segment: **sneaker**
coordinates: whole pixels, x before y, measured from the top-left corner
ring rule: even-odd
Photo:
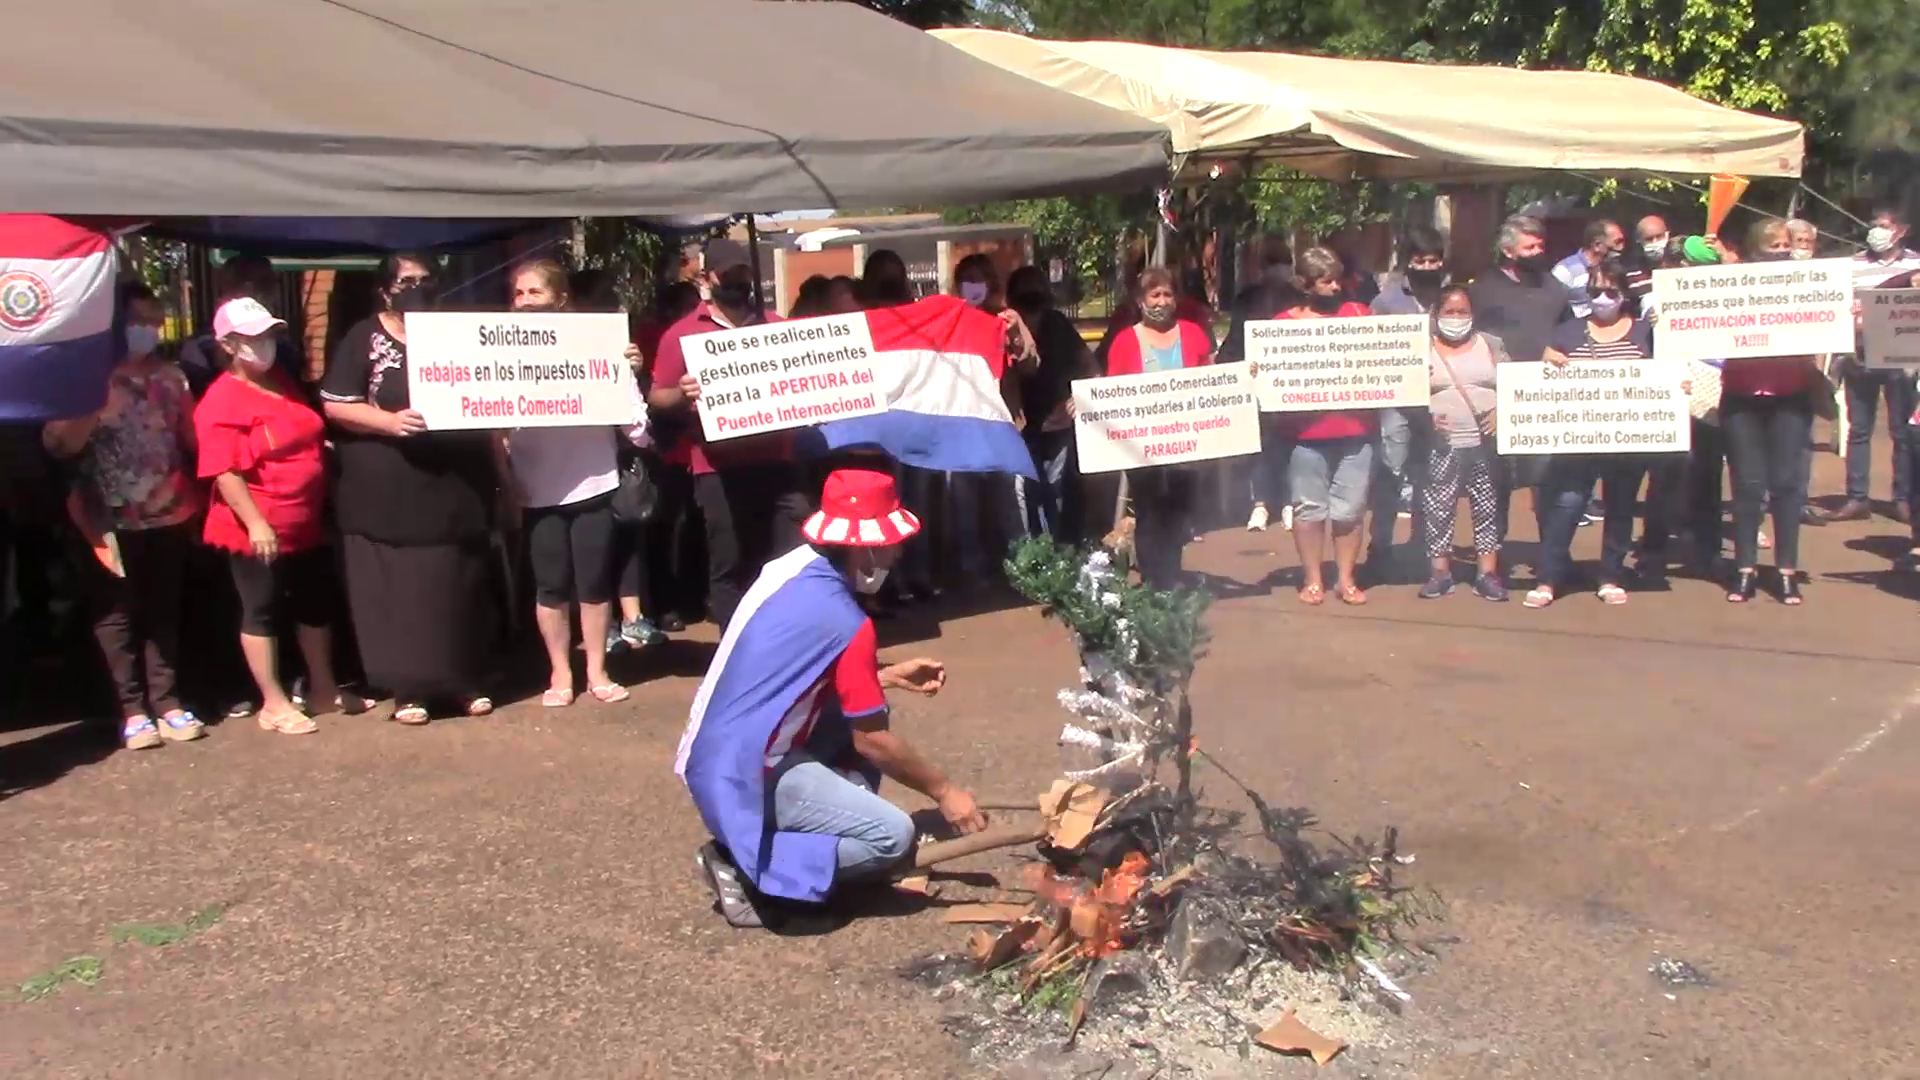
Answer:
[[[1476,580],[1473,587],[1475,594],[1481,598],[1493,602],[1507,602],[1510,598],[1509,590],[1497,574],[1482,574]]]
[[[127,719],[123,725],[123,746],[130,750],[156,748],[162,745],[163,740],[156,724],[152,719],[143,716]]]
[[[1418,593],[1418,597],[1422,599],[1438,599],[1450,595],[1456,587],[1456,582],[1450,573],[1442,575],[1435,575],[1427,581]]]
[[[258,709],[257,704],[249,700],[241,700],[230,704],[225,713],[226,720],[241,720],[251,718]]]
[[[171,712],[161,718],[159,733],[164,740],[172,742],[184,742],[197,740],[205,735],[205,726],[189,711],[180,710]]]
[[[710,841],[700,847],[696,855],[696,864],[713,895],[721,913],[729,925],[738,928],[761,928],[764,924],[754,901],[751,890],[737,868],[715,842]]]
[[[1248,519],[1246,526],[1247,531],[1253,532],[1266,531],[1269,525],[1270,517],[1267,506],[1256,504],[1253,508]]]
[[[1291,532],[1294,527],[1294,509],[1290,503],[1282,508],[1281,513],[1281,526],[1283,530]]]

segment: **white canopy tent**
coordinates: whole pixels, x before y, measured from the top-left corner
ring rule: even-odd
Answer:
[[[1327,179],[1488,180],[1539,170],[1798,177],[1805,133],[1799,124],[1713,105],[1658,82],[1611,74],[1351,60],[1278,53],[1198,51],[1115,41],[1064,42],[1034,39],[999,31],[959,29],[932,33],[981,59],[1055,89],[1160,123],[1170,130],[1175,152],[1187,166],[1223,158],[1275,161]]]

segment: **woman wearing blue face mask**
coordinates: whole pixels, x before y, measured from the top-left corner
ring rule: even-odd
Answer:
[[[1612,606],[1628,602],[1626,557],[1632,546],[1634,513],[1639,489],[1650,458],[1642,454],[1565,454],[1550,459],[1542,483],[1535,494],[1541,539],[1537,586],[1526,595],[1525,606],[1536,609],[1551,604],[1565,587],[1571,571],[1570,545],[1596,482],[1601,484],[1604,511],[1599,599]],[[1589,362],[1615,363],[1645,361],[1651,357],[1651,329],[1647,323],[1626,314],[1625,273],[1617,260],[1609,260],[1592,269],[1589,279],[1590,313],[1587,318],[1560,324],[1543,358],[1557,366]]]
[[[1471,298],[1464,284],[1443,288],[1433,308],[1433,336],[1429,353],[1430,405],[1433,433],[1424,486],[1423,542],[1431,562],[1431,576],[1418,595],[1423,599],[1439,599],[1451,593],[1455,586],[1452,567],[1453,542],[1459,497],[1465,493],[1470,504],[1477,572],[1473,591],[1484,600],[1505,602],[1510,594],[1498,574],[1497,562],[1500,545],[1498,491],[1493,472],[1497,366],[1511,359],[1499,338],[1475,330]]]

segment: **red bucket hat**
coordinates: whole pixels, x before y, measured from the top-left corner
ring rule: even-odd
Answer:
[[[917,533],[921,527],[918,519],[900,504],[894,480],[889,474],[866,469],[844,468],[832,472],[826,480],[821,498],[821,507],[803,525],[803,533],[810,543],[862,547],[887,546],[900,543]]]

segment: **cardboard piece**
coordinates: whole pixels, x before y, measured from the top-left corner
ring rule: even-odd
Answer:
[[[981,923],[1015,923],[1026,917],[1030,912],[1030,905],[1010,903],[986,904],[959,904],[942,911],[942,922],[952,924]]]
[[[1279,1020],[1256,1036],[1255,1041],[1262,1046],[1283,1054],[1309,1054],[1318,1065],[1325,1066],[1348,1046],[1345,1041],[1323,1035],[1314,1031],[1298,1019],[1294,1009],[1289,1008]]]
[[[1089,784],[1063,779],[1056,780],[1050,789],[1040,797],[1040,812],[1046,820],[1046,830],[1049,841],[1056,847],[1065,850],[1076,850],[1092,833],[1107,802],[1107,793]]]

